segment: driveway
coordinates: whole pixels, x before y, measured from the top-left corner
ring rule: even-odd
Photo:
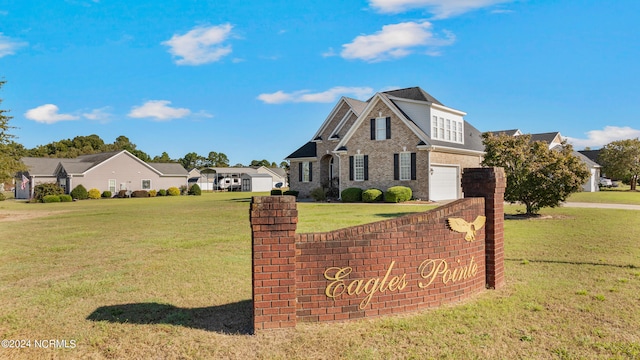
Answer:
[[[580,208],[590,208],[613,209],[636,210],[640,210],[640,205],[620,204],[612,204],[594,203],[572,202],[566,202],[562,204],[563,207]]]

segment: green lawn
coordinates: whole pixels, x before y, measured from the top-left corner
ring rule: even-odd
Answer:
[[[580,192],[572,194],[567,201],[572,202],[606,203],[619,204],[625,204],[640,205],[640,191],[629,191],[629,185],[620,189],[604,189],[603,191],[593,192]]]
[[[462,304],[400,316],[331,324],[300,324],[296,329],[269,331],[249,336],[251,303],[250,238],[247,194],[222,193],[199,196],[101,200],[51,204],[27,204],[11,200],[0,203],[0,245],[0,338],[33,340],[29,349],[0,349],[0,358],[93,358],[97,359],[144,358],[245,358],[274,359],[309,358],[345,359],[432,358],[458,359],[465,358],[597,358],[632,359],[640,357],[640,248],[640,218],[635,211],[561,208],[541,211],[555,218],[543,220],[508,220],[505,226],[506,288],[496,291],[488,291]],[[299,203],[300,231],[322,231],[353,224],[373,221],[430,208],[424,205]],[[75,349],[34,348],[34,339],[76,340]]]

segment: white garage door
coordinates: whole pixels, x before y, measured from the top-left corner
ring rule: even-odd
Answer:
[[[458,198],[458,190],[460,185],[458,173],[459,169],[458,167],[448,166],[432,166],[431,168],[433,171],[430,178],[429,191],[429,196],[431,201],[450,200]]]

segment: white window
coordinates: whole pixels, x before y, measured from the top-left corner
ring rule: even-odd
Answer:
[[[354,180],[357,181],[364,181],[365,179],[365,168],[364,155],[354,155]]]
[[[142,189],[145,190],[150,190],[151,188],[151,180],[149,179],[143,179],[142,182]]]
[[[387,131],[386,126],[386,118],[382,117],[378,117],[377,119],[376,117],[376,140],[385,140]]]
[[[109,179],[108,184],[108,188],[111,193],[114,194],[116,193],[116,179]]]
[[[411,180],[411,153],[407,152],[403,152],[399,154],[399,164],[400,180]]]
[[[432,126],[431,137],[434,139],[453,142],[460,143],[464,143],[463,136],[463,125],[462,121],[442,118],[444,117],[433,116],[432,121]]]
[[[302,162],[302,182],[310,182],[310,162]]]

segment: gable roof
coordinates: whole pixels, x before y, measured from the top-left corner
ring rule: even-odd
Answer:
[[[316,157],[317,146],[315,142],[308,142],[304,145],[296,150],[291,154],[284,159],[312,158]]]
[[[61,167],[68,174],[81,175],[110,160],[120,155],[128,156],[160,175],[187,175],[188,173],[181,164],[175,163],[155,163],[152,165],[141,160],[126,150],[107,152],[102,153],[82,155],[75,158],[42,158],[26,157],[21,159],[29,169],[30,176],[55,176]]]
[[[558,132],[549,132],[547,133],[531,134],[531,140],[534,141],[542,141],[548,144],[552,144],[557,137],[561,137],[560,133]]]
[[[444,106],[444,105],[428,93],[419,87],[412,87],[408,88],[400,89],[382,92],[389,96],[418,101],[423,101],[440,105]]]
[[[518,129],[512,129],[510,130],[502,130],[485,132],[485,133],[496,136],[502,134],[504,134],[510,136],[522,135],[522,132]]]
[[[590,159],[591,161],[598,162],[598,159],[601,149],[597,149],[599,150],[583,150],[577,151],[580,153]]]

